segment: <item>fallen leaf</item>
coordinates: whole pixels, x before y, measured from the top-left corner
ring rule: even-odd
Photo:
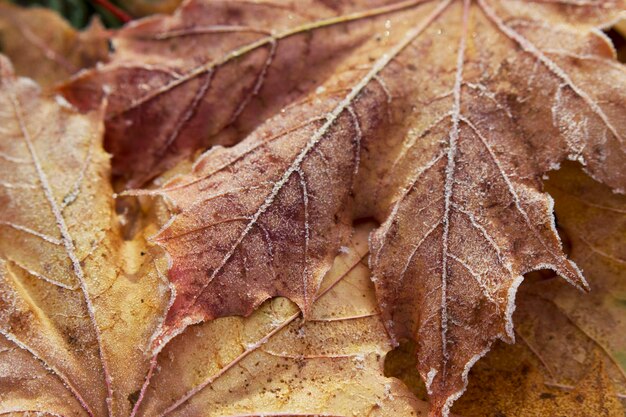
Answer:
[[[588,297],[582,297],[566,287],[560,287],[554,294],[554,302],[577,326],[599,345],[621,369],[621,385],[626,393],[626,198],[622,195],[615,194],[608,188],[583,175],[580,171],[569,166],[552,175],[547,185],[547,189],[559,202],[556,206],[556,214],[571,244],[571,256],[585,273],[589,280],[591,291]]]
[[[520,417],[542,415],[584,416],[601,415],[622,416],[624,411],[619,402],[626,400],[626,380],[622,358],[624,327],[622,296],[624,267],[619,261],[623,248],[626,199],[586,176],[577,164],[569,162],[553,173],[545,184],[546,188],[555,198],[555,209],[560,231],[573,260],[582,268],[588,278],[592,292],[584,294],[546,274],[531,274],[530,281],[521,287],[514,320],[516,325],[517,344],[513,346],[497,345],[492,352],[471,371],[468,391],[452,409],[464,416],[495,416]],[[419,385],[413,382],[415,375],[411,370],[388,366],[386,361],[386,375],[399,377],[421,398]],[[410,350],[395,349],[393,353],[399,358],[394,362],[409,361]]]
[[[604,365],[612,382],[622,395],[626,393],[626,362],[625,341],[626,326],[624,304],[624,280],[626,272],[624,247],[626,232],[626,197],[612,193],[610,189],[588,178],[573,164],[567,164],[551,175],[545,186],[556,199],[555,211],[562,231],[571,249],[571,256],[582,269],[589,280],[591,292],[585,295],[576,292],[554,280],[542,280],[533,282],[523,289],[524,295],[515,318],[522,341],[530,347],[542,361],[546,378],[552,382],[563,385],[570,385],[579,380],[587,371],[587,362],[600,350],[605,361]]]
[[[48,9],[40,8],[25,8],[2,2],[0,6],[0,52],[8,56],[12,61],[18,74],[32,78],[45,86],[49,86],[65,80],[75,73],[82,69],[94,66],[98,62],[106,61],[108,54],[107,33],[98,19],[92,20],[88,28],[83,31],[78,32],[74,29],[58,14]]]
[[[386,326],[395,339],[417,339],[418,366],[433,401],[433,415],[446,415],[453,401],[463,393],[469,370],[497,339],[513,341],[514,295],[526,272],[549,267],[580,290],[588,287],[578,268],[566,257],[553,224],[552,199],[542,191],[541,177],[567,158],[583,162],[589,174],[619,191],[626,185],[624,138],[626,75],[606,37],[598,29],[615,20],[624,9],[624,3],[581,4],[482,0],[430,2],[413,5],[385,15],[384,30],[351,52],[315,92],[285,108],[232,148],[215,147],[200,157],[188,174],[180,175],[157,190],[129,192],[165,196],[177,213],[155,239],[173,258],[169,275],[177,295],[167,314],[162,333],[155,340],[155,350],[191,324],[229,315],[247,315],[271,296],[286,296],[299,306],[307,319],[322,278],[349,234],[353,220],[372,216],[383,224],[372,234],[370,263]]]
[[[508,345],[498,344],[491,353],[470,372],[472,377],[466,393],[455,405],[453,409],[465,417],[524,417],[547,416],[586,417],[592,416],[613,417],[623,417],[624,411],[616,395],[615,390],[605,372],[602,361],[593,356],[585,364],[585,371],[575,385],[565,389],[548,385],[541,368],[541,364],[534,360],[530,351],[522,345]]]
[[[337,3],[332,9],[323,2],[277,2],[210,3],[190,0],[173,17],[156,17],[130,24],[115,37],[116,57],[111,64],[81,74],[61,91],[82,110],[98,108],[107,101],[107,147],[114,155],[115,174],[135,187],[195,152],[212,144],[238,144],[229,148],[215,146],[185,171],[157,190],[129,191],[126,195],[162,195],[176,214],[153,239],[170,253],[173,297],[149,347],[154,355],[146,381],[159,370],[156,364],[163,352],[185,336],[190,325],[230,315],[248,315],[273,296],[287,296],[309,321],[313,316],[323,281],[337,253],[344,252],[355,220],[371,217],[382,224],[370,237],[370,262],[383,322],[393,341],[416,338],[417,365],[432,402],[431,415],[445,415],[466,387],[469,370],[497,339],[512,341],[516,289],[527,271],[550,268],[580,289],[588,287],[577,266],[565,257],[553,222],[551,197],[543,193],[541,178],[567,158],[583,163],[587,172],[616,191],[624,191],[625,74],[608,39],[599,31],[617,20],[626,7],[623,0],[594,2],[485,0]],[[83,266],[61,215],[37,162],[33,164],[39,180],[60,236],[28,226],[45,218],[28,218],[29,210],[8,210],[5,226],[63,246],[68,256],[38,249],[53,260],[38,264],[35,257],[27,258],[40,276],[47,277],[69,268],[81,282]],[[142,405],[146,390],[130,391],[146,361],[129,365],[124,389],[113,391],[108,366],[102,366],[109,407],[129,407],[115,396],[127,393],[127,403]],[[102,363],[107,363],[108,352],[86,289],[81,288]],[[15,283],[14,265],[26,258],[17,246],[7,246],[8,276]],[[132,253],[114,254],[114,272],[121,264],[132,269],[142,264]],[[110,239],[133,238],[139,223],[130,217],[128,230],[112,232]],[[154,320],[144,320],[133,337],[155,326]],[[66,192],[62,200],[74,207],[74,193]],[[64,159],[64,175],[76,169]],[[14,123],[27,139],[25,123]],[[113,245],[135,248],[144,242]],[[47,119],[33,116],[32,125]],[[23,182],[10,180],[8,189]],[[108,300],[106,290],[96,300]],[[96,214],[91,207],[80,215]]]
[[[113,171],[128,180],[130,186],[139,186],[195,152],[214,144],[232,144],[282,107],[309,92],[332,73],[337,64],[347,57],[354,48],[368,39],[372,31],[381,29],[386,14],[419,2],[414,0],[363,10],[365,2],[329,5],[318,0],[247,3],[218,2],[196,0],[185,3],[173,16],[158,16],[134,22],[117,32],[111,39],[115,52],[109,64],[82,74],[62,90],[68,100],[83,109],[99,103],[103,94],[108,96],[106,147],[113,155]]]
[[[0,56],[0,207],[0,336],[3,355],[0,359],[0,413],[46,413],[54,415],[127,416],[131,406],[126,397],[142,386],[149,364],[146,353],[151,335],[155,330],[166,305],[167,286],[156,268],[158,264],[163,272],[167,267],[164,257],[146,247],[145,239],[141,235],[134,241],[122,241],[113,207],[112,191],[109,181],[109,157],[102,149],[103,109],[82,116],[69,108],[63,100],[41,95],[39,88],[32,80],[15,77],[7,60]]]

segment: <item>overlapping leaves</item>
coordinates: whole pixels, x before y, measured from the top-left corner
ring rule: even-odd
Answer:
[[[154,348],[194,323],[232,314],[248,314],[267,298],[281,294],[295,301],[306,314],[335,252],[343,245],[353,219],[370,215],[383,223],[371,236],[371,265],[383,314],[392,337],[417,339],[420,372],[427,385],[436,410],[445,414],[467,383],[467,372],[495,339],[513,340],[514,295],[524,272],[549,267],[579,289],[588,287],[578,268],[565,257],[553,225],[551,197],[541,192],[541,176],[567,158],[583,162],[591,175],[619,190],[624,187],[624,69],[614,61],[612,45],[595,29],[614,20],[625,7],[622,3],[583,4],[520,2],[452,2],[389,3],[371,13],[360,12],[331,22],[378,28],[335,67],[335,71],[312,93],[282,110],[234,147],[213,149],[199,158],[190,173],[179,176],[152,193],[165,196],[179,212],[155,239],[174,257],[170,277],[178,293]],[[258,43],[274,45],[255,67],[258,81],[275,68],[266,55],[284,55],[280,36],[274,35],[240,46],[240,36],[224,37],[237,45],[217,43],[228,51],[208,62],[222,62],[231,67],[201,66],[207,78],[206,91],[193,86],[194,99],[209,101],[224,86],[230,91],[241,84],[208,82],[208,77],[237,75],[251,66],[239,62],[259,54]],[[153,39],[183,32],[185,13],[207,6],[194,1],[175,18],[154,21],[144,30]],[[78,80],[69,96],[83,104],[86,80],[99,77],[94,71]],[[206,121],[222,132],[221,117],[194,107],[194,118],[208,113]],[[161,99],[173,90],[148,87],[148,97]],[[102,76],[107,79],[118,71],[114,60]],[[275,90],[270,83],[247,89],[253,94],[263,89]],[[190,118],[178,115],[175,121],[187,127]],[[120,53],[120,57],[138,52],[132,45]],[[153,53],[162,52],[163,45],[150,43]],[[311,24],[310,31],[317,35],[320,24]],[[130,129],[139,129],[142,125],[133,120]],[[285,5],[292,13],[303,9]],[[133,145],[125,135],[115,137]],[[210,33],[223,26],[209,26]]]
[[[354,412],[375,416],[398,415],[426,415],[427,404],[417,400],[397,381],[382,376],[382,359],[391,346],[377,310],[366,259],[368,226],[360,227],[327,276],[323,290],[317,295],[309,322],[303,323],[298,308],[286,299],[273,299],[248,318],[224,318],[190,329],[154,356],[151,351],[150,337],[161,325],[162,316],[173,294],[163,274],[168,267],[159,249],[147,246],[143,235],[154,233],[161,217],[158,206],[139,208],[136,214],[114,212],[108,157],[102,149],[102,110],[80,115],[60,98],[45,97],[31,80],[16,78],[4,57],[0,62],[2,139],[0,143],[1,175],[0,306],[0,415],[107,416],[286,415],[344,415]]]
[[[63,88],[64,97],[82,109],[95,109],[106,98],[106,145],[113,154],[114,173],[130,186],[140,185],[197,151],[216,144],[237,145],[212,148],[160,188],[126,193],[163,195],[175,213],[153,240],[167,250],[173,261],[168,273],[174,296],[147,349],[154,355],[143,388],[131,395],[134,410],[140,410],[159,360],[198,323],[232,315],[249,315],[271,296],[287,296],[311,320],[324,277],[349,238],[354,220],[371,216],[382,224],[370,234],[370,265],[384,324],[393,339],[416,339],[419,370],[431,397],[433,415],[445,414],[466,387],[468,371],[496,339],[514,339],[512,318],[517,288],[525,272],[549,267],[580,290],[588,286],[579,269],[565,256],[553,224],[552,199],[542,191],[541,177],[566,159],[581,161],[589,174],[618,191],[625,189],[626,72],[614,59],[614,50],[598,29],[616,20],[626,7],[622,1],[575,2],[461,1],[346,2],[329,7],[325,2],[241,3],[195,1],[187,2],[174,16],[153,18],[127,26],[114,37],[115,52],[109,64],[84,73]],[[63,236],[48,235],[26,224],[15,230],[40,234],[72,249],[73,242],[62,229],[57,210],[53,212]],[[187,394],[177,393],[165,411],[187,407]]]

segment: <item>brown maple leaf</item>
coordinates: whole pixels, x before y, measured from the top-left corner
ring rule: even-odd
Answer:
[[[132,23],[115,34],[111,40],[115,51],[109,64],[80,75],[62,90],[71,102],[83,109],[98,105],[103,94],[108,96],[106,147],[114,155],[113,168],[115,174],[123,176],[131,186],[139,186],[179,161],[214,144],[232,144],[282,107],[309,92],[332,73],[337,64],[368,38],[375,27],[369,17],[381,17],[419,2],[415,0],[363,10],[364,2],[329,5],[325,2],[316,0],[249,3],[245,4],[196,0],[188,2],[172,16],[159,16]]]
[[[11,59],[18,74],[32,78],[44,86],[50,86],[65,80],[70,76],[82,69],[94,66],[96,63],[106,61],[108,56],[107,34],[101,22],[95,18],[84,31],[78,32],[54,11],[42,8],[24,8],[4,2],[0,4],[0,51]]]
[[[512,345],[497,344],[491,352],[472,369],[467,391],[452,409],[460,415],[477,417],[505,415],[511,417],[546,415],[622,416],[624,412],[619,403],[626,401],[626,367],[623,360],[625,327],[623,295],[624,291],[624,244],[626,221],[626,197],[611,192],[610,188],[596,182],[585,175],[576,163],[568,162],[555,172],[551,172],[545,186],[555,199],[555,212],[565,249],[589,279],[591,290],[589,294],[582,293],[556,277],[551,271],[539,271],[530,274],[519,292],[514,318],[517,343]],[[401,378],[419,398],[425,398],[425,388],[418,380],[414,367],[413,346],[409,343],[396,350],[385,362],[386,374]],[[601,372],[597,366],[589,367],[600,359]]]
[[[370,263],[387,328],[396,339],[413,338],[418,342],[419,369],[431,395],[434,415],[445,414],[464,390],[469,369],[497,339],[513,340],[512,316],[516,289],[527,271],[549,267],[579,289],[588,287],[578,268],[564,255],[552,221],[552,198],[541,192],[541,176],[567,158],[583,162],[588,173],[619,191],[626,185],[624,137],[626,75],[606,37],[598,29],[615,20],[626,7],[619,1],[586,2],[456,1],[387,4],[384,19],[369,19],[366,24],[373,36],[347,55],[316,91],[286,107],[233,148],[213,148],[197,160],[190,173],[175,178],[158,190],[143,193],[164,195],[178,212],[154,240],[167,250],[174,260],[169,275],[177,294],[155,343],[155,350],[191,324],[228,315],[249,314],[268,297],[279,295],[290,298],[308,315],[322,278],[349,233],[352,220],[372,216],[383,223],[372,235]],[[237,58],[246,57],[235,35]],[[223,59],[229,58],[233,45],[226,43]]]

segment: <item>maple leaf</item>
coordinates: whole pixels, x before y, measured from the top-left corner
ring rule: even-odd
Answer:
[[[571,249],[571,255],[589,278],[592,291],[586,297],[550,279],[534,282],[526,288],[515,320],[521,325],[518,331],[522,338],[522,342],[528,344],[544,363],[546,377],[555,383],[569,385],[578,380],[587,372],[585,364],[598,350],[602,354],[609,377],[622,395],[626,393],[626,364],[624,360],[624,338],[625,328],[623,303],[624,281],[624,241],[626,222],[626,197],[611,192],[609,188],[591,180],[570,163],[551,175],[545,186],[556,199],[555,211],[561,228]],[[575,356],[579,359],[574,362],[567,358]]]
[[[97,105],[105,92],[108,97],[106,147],[114,155],[113,172],[127,179],[130,186],[139,186],[196,151],[214,144],[232,144],[282,107],[307,93],[331,74],[336,65],[369,36],[371,23],[368,17],[382,15],[417,2],[409,1],[364,11],[350,4],[329,6],[321,1],[288,1],[277,3],[264,2],[245,4],[196,0],[186,3],[172,16],[150,18],[135,22],[115,33],[111,40],[115,52],[107,65],[81,74],[62,90],[68,100],[83,109]]]
[[[434,415],[445,414],[467,384],[467,372],[496,339],[514,340],[512,317],[516,289],[527,271],[549,267],[581,290],[588,287],[578,268],[565,256],[553,225],[551,197],[541,192],[541,176],[567,158],[583,162],[589,174],[618,190],[624,189],[624,96],[626,77],[623,67],[615,62],[612,46],[598,30],[618,18],[625,4],[618,1],[594,3],[495,1],[406,2],[385,5],[383,19],[354,20],[385,36],[373,36],[348,54],[316,91],[286,107],[233,148],[215,147],[197,160],[191,171],[170,181],[159,190],[142,193],[164,195],[178,212],[154,240],[166,249],[174,260],[169,275],[177,293],[155,342],[155,350],[191,324],[232,314],[248,315],[267,298],[286,295],[308,315],[322,278],[350,232],[350,222],[360,217],[375,217],[383,223],[371,236],[373,278],[388,330],[396,339],[413,338],[418,342],[419,369],[431,396]],[[245,49],[236,35],[225,42],[221,60],[237,55],[231,74],[239,74],[236,64],[255,55],[257,38]],[[78,82],[66,94],[92,94]],[[220,106],[242,102],[227,95]],[[360,11],[355,15],[372,17],[376,11]],[[146,22],[160,30],[161,20]],[[200,68],[208,79],[212,66]],[[274,64],[263,58],[268,74]],[[109,81],[112,71],[104,71],[102,78]],[[191,91],[205,96],[198,85]],[[314,34],[318,24],[307,25]]]
[[[472,378],[466,394],[455,404],[454,410],[467,417],[495,417],[499,415],[505,415],[509,417],[526,417],[559,415],[585,417],[589,416],[622,417],[624,412],[613,386],[600,359],[594,354],[584,364],[584,370],[579,379],[569,386],[550,383],[542,370],[543,365],[533,357],[533,353],[522,344],[506,345],[498,344],[491,353],[472,370]]]
[[[528,283],[521,288],[514,318],[516,325],[516,345],[498,344],[471,372],[468,390],[452,409],[463,416],[495,416],[503,414],[512,417],[543,415],[624,415],[618,400],[626,399],[626,379],[623,358],[623,269],[622,256],[626,199],[586,176],[577,164],[569,162],[553,173],[545,184],[546,188],[555,198],[555,209],[560,233],[564,239],[566,250],[589,278],[592,291],[585,295],[559,280],[550,271],[540,271],[530,274]],[[424,383],[416,382],[412,344],[404,344],[385,360],[386,374],[401,378],[420,399],[425,397]]]
[[[49,86],[65,80],[70,76],[82,69],[94,66],[98,62],[106,61],[108,54],[108,49],[106,32],[99,20],[93,20],[85,31],[78,32],[69,25],[65,20],[52,10],[41,8],[23,8],[3,2],[0,6],[0,51],[11,59],[16,69],[17,73],[34,79],[42,85]]]
[[[155,265],[166,271],[165,260],[151,253],[141,238],[129,243],[122,241],[114,213],[111,187],[109,183],[109,157],[101,148],[103,109],[84,115],[76,113],[60,98],[42,96],[37,85],[32,80],[15,77],[7,60],[0,56],[0,174],[0,264],[0,342],[2,346],[0,389],[0,413],[47,413],[55,415],[127,415],[130,408],[127,396],[141,387],[149,365],[144,352],[166,305],[166,286]],[[144,250],[149,256],[140,256]]]

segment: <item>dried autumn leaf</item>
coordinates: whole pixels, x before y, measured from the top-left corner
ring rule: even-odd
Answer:
[[[107,59],[108,49],[106,32],[99,20],[93,20],[86,30],[78,32],[74,29],[58,14],[48,9],[38,8],[24,8],[3,2],[0,5],[0,52],[6,55],[12,60],[18,74],[32,78],[45,86],[52,85],[65,80],[83,68],[93,67],[97,62],[103,62]]]
[[[586,177],[579,171],[568,167],[551,176],[546,188],[561,202],[556,207],[556,213],[562,226],[570,241],[572,257],[589,278],[591,289],[590,297],[583,297],[570,291],[566,286],[556,291],[553,299],[556,305],[581,329],[600,345],[621,369],[621,386],[626,393],[626,217],[626,198],[595,182]]]
[[[572,257],[589,278],[592,291],[587,295],[582,295],[553,280],[534,282],[523,290],[524,296],[515,317],[523,343],[528,344],[544,364],[546,379],[558,384],[571,385],[582,377],[587,371],[586,364],[598,351],[602,352],[607,372],[613,383],[622,395],[626,393],[626,381],[625,340],[626,326],[624,304],[624,293],[626,218],[626,197],[612,193],[610,189],[588,178],[569,163],[551,176],[545,186],[556,199],[555,211],[564,234],[568,237]]]
[[[131,186],[140,186],[178,161],[214,144],[231,144],[285,105],[302,96],[330,75],[337,64],[382,25],[380,21],[385,14],[419,2],[414,0],[363,10],[368,2],[328,4],[321,0],[269,2],[216,2],[204,0],[186,2],[173,16],[157,16],[132,23],[114,34],[112,41],[115,51],[109,64],[82,74],[62,90],[65,96],[79,108],[88,108],[100,102],[102,94],[108,95],[106,147],[113,155],[113,172],[126,178]]]
[[[325,415],[334,416],[426,416],[428,404],[416,400],[401,383],[382,375],[382,359],[391,346],[377,309],[374,291],[365,262],[367,254],[367,237],[370,227],[361,226],[356,231],[345,251],[337,257],[323,284],[308,321],[303,322],[298,307],[284,298],[268,301],[248,318],[232,317],[219,319],[191,328],[170,343],[160,352],[144,389],[138,396],[137,415],[148,416],[240,416],[244,415],[293,416]]]
[[[0,413],[43,413],[68,416],[127,416],[131,406],[126,397],[141,387],[149,365],[144,352],[166,305],[166,288],[156,268],[157,262],[164,271],[166,263],[148,251],[144,240],[122,241],[113,208],[112,191],[109,182],[109,156],[101,149],[103,109],[82,116],[53,98],[42,96],[37,85],[32,80],[15,77],[7,60],[0,56],[0,297],[0,341],[3,354],[0,360]]]
[[[624,411],[600,360],[593,356],[585,364],[585,369],[580,380],[576,381],[574,386],[563,389],[550,384],[541,371],[542,364],[535,359],[532,352],[520,344],[505,346],[499,343],[492,352],[471,371],[472,377],[466,394],[452,408],[465,417],[497,417],[501,416],[514,417],[555,416],[580,417],[599,416],[606,417],[623,417]]]
[[[173,258],[169,277],[177,291],[154,349],[192,324],[232,314],[247,315],[272,295],[290,297],[308,316],[322,278],[350,231],[350,222],[360,217],[376,217],[383,224],[371,237],[372,255],[370,261],[387,328],[396,339],[412,338],[418,341],[419,370],[432,398],[434,415],[445,414],[467,385],[467,372],[496,339],[513,340],[512,316],[516,289],[527,271],[549,267],[579,289],[588,287],[578,268],[564,256],[553,223],[551,197],[541,192],[541,176],[567,158],[581,161],[590,175],[618,190],[625,189],[626,75],[606,37],[598,29],[619,18],[625,2],[575,3],[470,0],[388,4],[380,32],[347,55],[315,93],[286,107],[233,148],[213,148],[197,160],[190,173],[175,178],[159,190],[143,193],[164,195],[178,212],[155,239]]]

